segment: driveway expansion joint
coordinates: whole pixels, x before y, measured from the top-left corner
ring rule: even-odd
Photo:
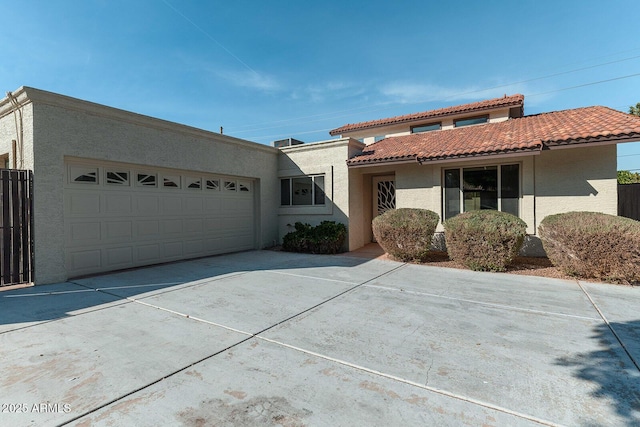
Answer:
[[[640,373],[640,363],[634,358],[633,354],[629,351],[627,347],[621,338],[617,333],[591,296],[578,280],[575,280],[580,288],[587,297],[601,318],[601,320],[605,323],[620,345],[635,367]]]

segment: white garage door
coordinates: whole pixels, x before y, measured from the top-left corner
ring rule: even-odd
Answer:
[[[255,248],[255,224],[254,181],[247,179],[185,171],[164,169],[122,164],[67,160],[64,193],[65,243],[66,268],[68,277],[209,255],[251,249]]]

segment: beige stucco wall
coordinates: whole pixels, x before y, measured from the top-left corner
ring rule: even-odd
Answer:
[[[295,206],[278,208],[278,219],[279,239],[280,243],[283,236],[294,229],[295,222],[301,222],[316,225],[323,221],[334,221],[342,223],[348,227],[350,236],[359,231],[351,229],[349,200],[350,194],[349,172],[345,161],[357,151],[361,150],[364,145],[350,138],[336,139],[282,148],[278,161],[278,178],[284,178],[309,175],[325,175],[325,186],[326,202],[324,206]],[[278,192],[278,203],[281,198]]]
[[[34,89],[26,88],[15,92],[27,104],[24,108],[33,112],[28,122],[32,128],[35,154],[33,163],[34,177],[36,284],[65,281],[64,256],[63,179],[65,157],[73,157],[113,161],[221,174],[254,179],[256,183],[259,221],[257,247],[271,246],[277,238],[277,213],[279,191],[276,172],[278,149],[226,136]]]
[[[31,105],[26,105],[21,108],[22,116],[22,130],[23,146],[20,147],[18,134],[20,131],[20,115],[14,112],[14,110],[6,97],[0,103],[0,156],[8,153],[10,162],[10,168],[27,169],[33,169],[33,129],[31,125],[32,122],[33,110]],[[16,155],[17,159],[14,159],[13,152],[13,140],[16,140]]]
[[[442,224],[442,198],[441,178],[444,169],[495,165],[516,163],[520,165],[521,185],[520,216],[527,224],[527,234],[537,235],[537,228],[544,217],[556,213],[580,210],[601,212],[617,216],[616,145],[597,146],[547,150],[535,155],[523,156],[495,157],[490,160],[445,162],[421,165],[413,163],[350,169],[352,194],[356,194],[357,186],[361,185],[363,190],[350,205],[361,204],[364,208],[358,212],[361,223],[359,239],[351,242],[351,250],[355,249],[371,241],[372,191],[371,182],[372,177],[383,175],[396,175],[396,208],[410,207],[428,209],[437,213],[441,218],[437,231],[444,231]],[[355,210],[350,218],[353,229],[357,228]]]
[[[617,157],[616,144],[590,147],[559,149],[544,151],[535,158],[536,219],[536,227],[546,216],[558,213],[572,211],[591,211],[617,215]]]

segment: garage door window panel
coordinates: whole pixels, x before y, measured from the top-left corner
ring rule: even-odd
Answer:
[[[128,171],[106,171],[106,184],[113,185],[118,185],[129,186],[129,177],[130,175]]]
[[[208,190],[219,191],[220,187],[220,183],[219,180],[215,179],[208,179],[210,180],[206,180],[206,187],[204,187]]]
[[[92,168],[76,166],[70,166],[69,170],[70,174],[70,181],[74,183],[89,184],[98,184],[98,168]]]
[[[202,185],[202,180],[199,178],[186,177],[186,185],[188,189],[197,190],[201,189]]]
[[[156,174],[144,173],[138,173],[137,176],[137,185],[145,187],[156,187],[157,185],[157,176]]]
[[[163,179],[163,187],[168,188],[173,188],[177,189],[181,188],[181,185],[180,176],[164,176]]]

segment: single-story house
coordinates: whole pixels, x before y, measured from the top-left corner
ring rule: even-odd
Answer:
[[[33,170],[35,274],[35,284],[55,282],[79,276],[151,264],[277,245],[297,220],[315,224],[327,219],[342,222],[349,228],[347,249],[354,250],[372,241],[371,220],[388,208],[417,207],[435,211],[444,219],[471,209],[497,209],[518,215],[527,223],[532,242],[527,249],[533,254],[541,252],[534,239],[540,222],[546,215],[573,210],[586,210],[617,214],[616,143],[640,140],[640,118],[603,107],[591,107],[524,116],[524,96],[516,95],[420,113],[342,126],[330,132],[337,139],[277,148],[23,86],[0,101],[0,167]]]

